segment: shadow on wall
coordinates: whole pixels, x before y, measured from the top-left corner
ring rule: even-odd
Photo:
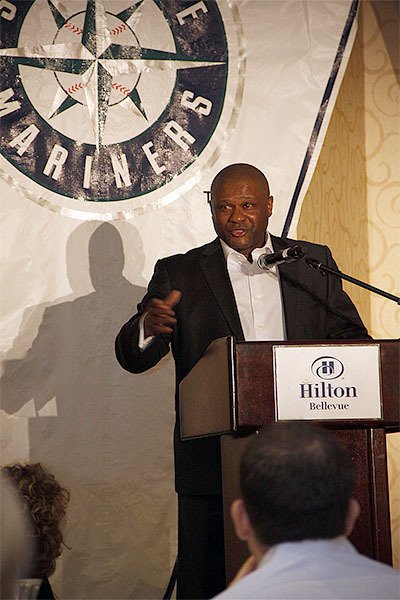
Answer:
[[[394,72],[398,77],[400,62],[400,42],[398,32],[399,28],[400,10],[400,6],[397,0],[386,0],[384,3],[380,0],[372,0],[371,4],[375,13],[376,19],[380,26],[380,34],[382,35],[391,65]],[[384,59],[381,55],[380,60]]]
[[[145,285],[132,285],[123,274],[125,260],[121,235],[115,226],[104,222],[93,231],[93,223],[83,223],[71,235],[67,245],[67,272],[73,293],[47,306],[30,307],[25,311],[20,332],[14,346],[5,357],[1,389],[1,407],[9,416],[11,436],[26,435],[30,460],[44,463],[72,493],[65,538],[72,551],[64,551],[60,573],[55,576],[55,592],[63,598],[150,598],[159,597],[168,580],[171,560],[170,540],[174,538],[175,518],[175,497],[173,491],[172,437],[174,417],[174,377],[172,359],[167,359],[152,372],[137,376],[124,372],[114,357],[114,339],[121,326],[134,312],[145,291]],[[128,223],[119,223],[125,246],[129,251],[129,265],[135,281],[141,281],[144,258],[140,237],[136,229]],[[81,296],[83,288],[88,289],[87,251],[89,255],[89,272],[94,292]],[[31,346],[27,351],[26,340],[37,327],[38,314],[43,316]],[[11,447],[18,447],[18,440],[10,440]]]

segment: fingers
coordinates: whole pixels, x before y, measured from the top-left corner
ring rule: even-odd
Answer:
[[[182,296],[181,292],[177,290],[172,290],[167,296],[164,300],[164,303],[168,304],[172,307],[179,303],[180,300]]]
[[[180,291],[172,290],[165,299],[152,298],[152,299],[144,321],[145,337],[161,334],[165,334],[172,333],[174,324],[176,323],[175,313],[173,308],[180,300],[182,295]]]

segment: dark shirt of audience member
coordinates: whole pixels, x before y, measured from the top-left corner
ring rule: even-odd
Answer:
[[[47,470],[41,463],[23,464],[16,463],[3,468],[3,472],[7,474],[10,479],[14,481],[32,525],[32,535],[34,547],[34,557],[33,564],[29,577],[43,580],[37,596],[38,600],[51,600],[55,598],[48,579],[55,571],[57,558],[61,555],[62,549],[65,544],[63,538],[62,527],[65,521],[66,511],[69,500],[69,492],[59,484],[54,475]]]
[[[267,426],[251,440],[241,460],[240,473],[241,497],[232,503],[231,514],[237,536],[246,542],[252,555],[244,564],[230,587],[216,597],[220,600],[300,600],[334,600],[399,599],[400,575],[394,568],[359,554],[348,538],[360,513],[359,503],[353,496],[355,474],[351,460],[345,448],[327,430],[302,422],[279,422]]]

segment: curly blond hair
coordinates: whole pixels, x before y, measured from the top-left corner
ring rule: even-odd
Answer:
[[[61,528],[65,520],[66,510],[69,500],[69,492],[58,483],[53,474],[48,471],[41,463],[23,464],[17,463],[3,468],[4,472],[15,481],[20,495],[33,525],[33,535],[36,551],[32,576],[40,578],[48,577],[54,573],[56,566],[56,560],[61,554],[63,545],[65,545]]]

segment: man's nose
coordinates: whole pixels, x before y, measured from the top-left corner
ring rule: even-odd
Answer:
[[[246,216],[243,210],[240,206],[234,206],[230,215],[230,220],[237,223],[242,222],[245,220]]]

